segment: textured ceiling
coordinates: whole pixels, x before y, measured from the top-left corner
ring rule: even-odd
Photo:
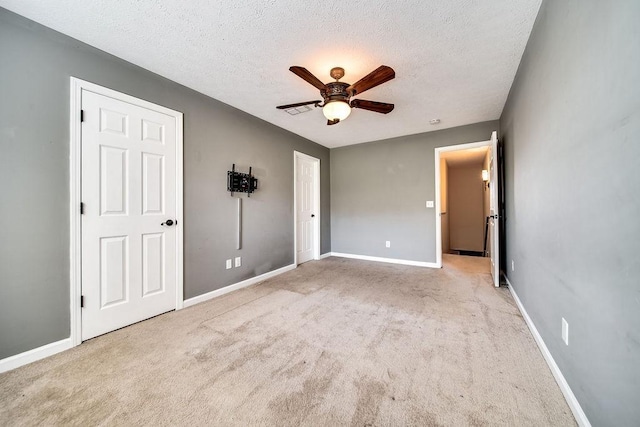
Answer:
[[[1,6],[96,47],[328,147],[334,147],[447,128],[499,118],[538,10],[541,0],[440,0],[374,1],[354,0],[310,2],[297,0],[192,1],[160,0],[55,0],[0,0]],[[337,65],[345,68],[344,82],[353,83],[380,65],[388,65],[395,69],[396,79],[364,93],[360,98],[396,104],[395,110],[387,115],[355,109],[349,118],[335,126],[328,126],[320,109],[293,116],[275,109],[276,105],[318,99],[319,91],[287,70],[292,64],[305,67],[324,82],[331,81],[329,70]],[[428,123],[434,117],[442,120],[436,127]]]

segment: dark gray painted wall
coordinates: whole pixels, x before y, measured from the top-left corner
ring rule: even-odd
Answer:
[[[509,279],[593,426],[632,426],[640,420],[640,198],[640,1],[544,1],[501,119],[501,134],[506,151],[507,265],[514,259],[516,271],[508,271]],[[569,347],[561,341],[561,317],[569,322]]]
[[[436,262],[435,208],[425,208],[426,200],[435,200],[435,147],[490,140],[491,132],[498,129],[498,121],[493,121],[466,126],[339,148],[331,150],[331,179],[332,251],[337,252],[427,262]],[[384,247],[387,240],[391,241],[391,248]]]
[[[293,263],[293,150],[321,158],[321,215],[322,253],[330,251],[329,150],[217,101],[0,8],[0,183],[0,358],[16,354],[69,336],[69,77],[73,76],[183,112],[184,126],[185,298],[189,298]],[[240,252],[235,250],[236,203],[226,191],[226,172],[234,162],[243,170],[253,165],[261,187],[250,199],[244,199],[244,247]],[[243,256],[243,267],[225,270],[224,260],[236,256]]]

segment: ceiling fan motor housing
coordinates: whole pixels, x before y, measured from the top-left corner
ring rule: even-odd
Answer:
[[[320,91],[320,92],[324,99],[325,103],[333,101],[341,101],[348,102],[350,97],[349,93],[346,91],[350,84],[339,82],[332,82],[326,84],[325,89]]]

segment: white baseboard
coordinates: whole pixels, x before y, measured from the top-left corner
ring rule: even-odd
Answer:
[[[183,307],[186,308],[194,305],[220,296],[228,293],[266,280],[296,268],[295,263],[290,265],[286,266],[240,282],[191,298],[184,301]]]
[[[325,253],[321,255],[320,255],[319,259],[324,259],[329,257],[333,255],[332,254],[331,252],[326,252],[328,253]]]
[[[507,276],[504,275],[506,281],[509,289],[522,315],[549,367],[568,404],[579,426],[584,427],[591,427],[590,423],[579,403],[563,375],[552,356],[537,329],[525,309],[515,291]]]
[[[345,253],[331,252],[330,255],[331,256],[364,260],[397,264],[433,268],[440,268],[436,263],[407,260],[389,258],[350,254]]]
[[[73,347],[71,338],[67,338],[62,340],[45,345],[4,359],[0,360],[0,373],[2,373],[19,367],[39,360],[45,358]]]

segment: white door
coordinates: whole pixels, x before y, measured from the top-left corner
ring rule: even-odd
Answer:
[[[296,247],[297,263],[300,264],[316,258],[315,254],[318,236],[317,229],[318,220],[317,203],[317,184],[316,180],[319,169],[319,160],[299,153],[295,153],[296,183],[295,207],[296,211]]]
[[[81,95],[84,120],[82,124],[81,151],[82,175],[81,179],[83,211],[82,220],[82,288],[83,304],[81,324],[83,341],[176,308],[176,227],[182,224],[176,224],[176,118],[165,114],[85,90]]]
[[[499,217],[498,194],[499,187],[498,182],[498,143],[497,134],[494,130],[491,137],[490,170],[490,179],[489,183],[490,193],[490,210],[489,233],[491,253],[491,273],[493,278],[494,286],[500,287],[500,270],[499,261],[500,257],[499,248]]]

